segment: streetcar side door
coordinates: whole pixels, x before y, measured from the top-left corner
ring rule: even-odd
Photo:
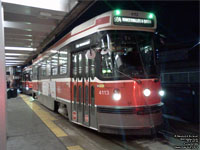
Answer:
[[[72,94],[71,103],[71,115],[71,120],[79,123],[89,127],[94,127],[95,129],[97,125],[95,107],[95,85],[92,81],[94,80],[95,74],[95,58],[93,59],[88,59],[87,55],[85,54],[89,51],[87,50],[80,52],[71,54],[71,73],[72,71],[71,78],[71,92],[72,90],[71,96]]]

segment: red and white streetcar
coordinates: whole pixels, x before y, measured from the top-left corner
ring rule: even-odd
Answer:
[[[22,93],[30,95],[32,94],[32,66],[27,66],[29,67],[25,67],[22,72],[23,72],[22,75]]]
[[[153,36],[156,29],[156,18],[154,14],[139,11],[125,10],[113,10],[100,15],[76,27],[34,60],[33,63],[33,95],[38,97],[38,101],[52,110],[56,110],[63,115],[69,118],[71,122],[105,133],[122,134],[151,134],[157,126],[162,125],[161,98],[164,94],[161,88],[155,57],[155,52]]]

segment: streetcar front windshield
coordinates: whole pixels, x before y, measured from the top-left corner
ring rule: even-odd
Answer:
[[[101,41],[101,46],[103,50],[109,50],[108,53],[101,55],[101,74],[105,77],[128,77],[145,78],[156,77],[156,69],[154,57],[154,49],[153,44],[152,33],[147,32],[127,31],[106,31],[108,32],[104,32]]]
[[[24,76],[24,81],[32,81],[32,71],[29,71],[25,73]]]

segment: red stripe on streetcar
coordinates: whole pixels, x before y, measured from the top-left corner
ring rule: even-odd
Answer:
[[[71,36],[72,37],[77,35],[88,30],[93,28],[99,25],[109,23],[110,17],[111,16],[107,16],[105,17],[104,17],[97,19],[95,25],[94,25],[79,32]]]

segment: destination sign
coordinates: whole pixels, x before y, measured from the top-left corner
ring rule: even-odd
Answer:
[[[113,21],[115,25],[121,25],[130,26],[145,27],[153,27],[154,25],[154,21],[151,19],[137,18],[125,17],[119,16],[115,16]]]

